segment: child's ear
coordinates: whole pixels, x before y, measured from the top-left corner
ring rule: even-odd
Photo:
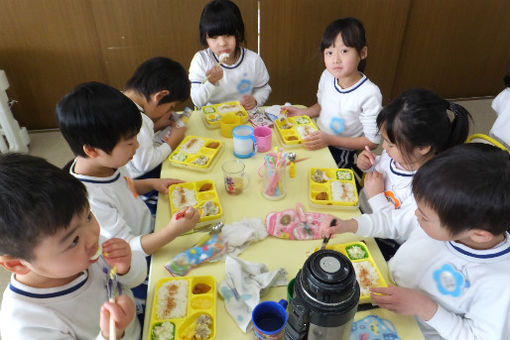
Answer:
[[[431,146],[429,145],[427,146],[423,146],[417,147],[419,153],[423,156],[424,156],[430,153],[431,149]]]
[[[155,103],[157,105],[161,99],[165,97],[170,94],[170,91],[168,90],[162,90],[160,91],[159,91],[150,95],[151,101]]]
[[[86,155],[90,158],[94,158],[98,156],[98,152],[96,148],[89,145],[83,145],[83,150]]]
[[[476,228],[471,230],[471,238],[474,242],[481,243],[485,243],[489,242],[493,240],[495,236],[491,233],[488,231],[481,229],[476,229]]]
[[[367,54],[368,50],[367,46],[364,46],[361,51],[360,54],[360,59],[362,60],[366,58],[367,58],[368,52]]]
[[[0,256],[0,265],[4,267],[7,270],[16,274],[18,274],[22,275],[26,274],[31,271],[30,270],[25,264],[25,262],[17,258],[7,255],[4,255]]]

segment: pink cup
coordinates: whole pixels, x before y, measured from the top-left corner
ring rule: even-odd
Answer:
[[[254,136],[256,140],[258,153],[259,152],[265,152],[271,149],[272,141],[272,129],[266,126],[259,126],[254,129]]]

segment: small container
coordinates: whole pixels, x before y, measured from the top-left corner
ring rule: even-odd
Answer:
[[[213,166],[218,158],[219,154],[223,151],[223,143],[219,140],[204,137],[194,136],[186,136],[174,151],[169,155],[168,159],[173,166],[183,168],[195,170],[204,172],[210,170]]]
[[[228,194],[235,195],[241,194],[243,190],[247,187],[248,183],[248,178],[245,169],[244,163],[239,160],[230,160],[222,163],[222,169],[224,177],[224,181],[225,189]]]
[[[234,114],[232,113],[228,113],[224,115],[223,115],[220,120],[220,132],[223,137],[227,138],[231,138],[233,137],[232,130],[237,126],[241,124],[240,118]]]
[[[262,176],[262,193],[265,198],[272,200],[278,200],[284,198],[287,192],[287,181],[286,162],[287,164],[286,154],[282,153],[277,157],[275,152],[271,152],[266,154]]]
[[[308,135],[319,129],[317,127],[311,118],[307,116],[294,116],[292,117],[288,117],[283,120],[279,118],[275,120],[275,127],[280,140],[283,145],[288,148],[296,147],[304,143],[305,140]]]
[[[254,128],[254,135],[256,140],[257,146],[257,151],[260,152],[266,152],[270,150],[272,145],[272,129],[266,126],[260,126]]]

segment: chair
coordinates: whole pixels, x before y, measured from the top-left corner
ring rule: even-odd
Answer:
[[[497,147],[505,151],[510,152],[510,150],[507,148],[501,143],[495,139],[491,137],[484,134],[476,133],[471,135],[467,138],[466,143],[483,143],[492,145]]]

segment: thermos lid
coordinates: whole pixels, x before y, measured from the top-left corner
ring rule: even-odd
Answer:
[[[300,278],[302,287],[310,297],[318,302],[329,303],[341,303],[346,302],[355,295],[357,282],[353,266],[349,259],[342,254],[334,250],[324,249],[314,253],[308,258],[303,267]]]

